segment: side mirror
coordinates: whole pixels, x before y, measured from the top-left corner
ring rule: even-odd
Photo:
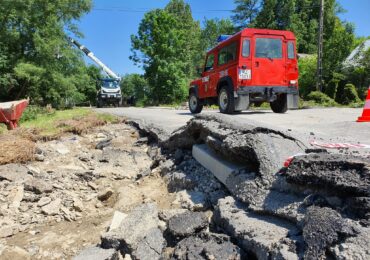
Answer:
[[[203,68],[199,67],[196,68],[197,75],[201,75],[203,71]]]

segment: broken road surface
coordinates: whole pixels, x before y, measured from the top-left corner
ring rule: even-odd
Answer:
[[[23,164],[11,164],[0,166],[0,199],[4,202],[0,213],[3,218],[0,231],[0,257],[20,259],[131,259],[370,259],[370,160],[366,156],[347,149],[335,153],[321,149],[313,149],[303,138],[304,134],[273,127],[253,121],[241,121],[237,118],[214,113],[208,113],[193,118],[187,123],[165,130],[163,122],[130,119],[127,123],[99,127],[88,133],[80,136],[70,134],[58,140],[37,143],[38,151],[43,153],[43,160]],[[220,171],[216,176],[212,167],[207,168],[201,156],[193,155],[194,147],[207,148],[211,162],[215,158],[228,165],[236,165],[224,176]],[[283,167],[286,158],[295,154],[300,154],[291,161],[288,167]]]

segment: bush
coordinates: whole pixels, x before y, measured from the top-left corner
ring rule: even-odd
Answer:
[[[52,114],[56,112],[50,108],[45,108],[37,106],[28,106],[23,113],[20,121],[21,123],[24,122],[34,120],[36,120],[39,116],[43,115]]]
[[[343,92],[342,99],[341,97],[342,104],[348,105],[349,104],[354,103],[358,103],[361,101],[358,95],[358,93],[355,86],[352,84],[346,84],[344,87]]]
[[[307,97],[307,99],[313,101],[318,104],[320,105],[327,106],[334,106],[338,104],[331,98],[325,94],[321,92],[317,91],[312,91]]]
[[[330,80],[330,81],[326,87],[325,85],[325,94],[327,95],[334,100],[336,99],[336,95],[337,95],[339,81],[334,79]]]
[[[306,97],[308,94],[316,89],[316,80],[315,82],[316,74],[316,68],[317,60],[316,56],[309,56],[311,57],[300,58],[299,61],[299,71],[300,75],[299,80],[299,87],[300,93],[302,97]]]

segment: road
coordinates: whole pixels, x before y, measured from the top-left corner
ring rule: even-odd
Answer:
[[[370,123],[357,123],[356,120],[362,113],[362,109],[344,108],[312,108],[314,109],[293,110],[289,111],[285,114],[276,114],[269,110],[249,111],[229,116],[243,120],[247,120],[264,124],[278,130],[288,130],[294,133],[302,134],[308,138],[321,138],[326,141],[360,143],[370,144]],[[138,108],[130,107],[128,108],[108,108],[98,109],[98,111],[126,117],[136,120],[143,120],[156,126],[171,132],[184,125],[194,116],[187,110],[178,110],[166,108]],[[218,111],[212,110],[205,110],[201,113],[218,113]]]

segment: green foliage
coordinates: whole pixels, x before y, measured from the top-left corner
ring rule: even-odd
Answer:
[[[128,74],[123,77],[121,83],[120,82],[123,96],[128,97],[135,97],[136,102],[140,104],[143,103],[147,102],[150,93],[149,92],[148,83],[145,78],[141,75],[137,74]]]
[[[332,79],[327,85],[325,88],[325,94],[329,96],[331,98],[335,100],[336,100],[336,96],[337,94],[339,81]]]
[[[78,0],[74,1],[66,0],[53,1],[49,0],[2,0],[0,7],[0,57],[0,100],[4,101],[18,99],[29,96],[33,104],[52,104],[59,107],[80,102],[88,98],[91,89],[89,76],[79,51],[72,49],[67,39],[65,31],[79,35],[74,22],[91,9],[91,0]]]
[[[235,33],[236,32],[233,24],[231,20],[227,19],[205,19],[203,23],[203,28],[201,32],[201,49],[204,53],[217,45],[217,40],[218,36],[223,35],[221,34],[231,35]]]
[[[182,0],[171,0],[164,10],[158,9],[146,13],[139,27],[138,34],[131,37],[133,54],[131,58],[137,63],[141,63],[145,71],[145,77],[149,84],[149,91],[151,100],[154,104],[178,102],[184,100],[187,95],[187,86],[189,82],[195,75],[195,66],[200,63],[203,53],[199,52],[200,46],[200,28],[199,24],[193,20],[191,13],[190,6]]]
[[[264,0],[263,3],[261,11],[259,13],[256,18],[255,23],[253,23],[253,27],[259,28],[276,29],[277,29],[278,24],[277,26],[276,14],[275,9],[278,2],[277,0]]]
[[[316,90],[316,79],[315,81],[316,74],[317,58],[315,55],[311,55],[313,56],[310,56],[299,59],[298,63],[299,65],[299,70],[300,74],[299,81],[299,90],[302,97],[306,97],[309,93]]]
[[[346,84],[344,87],[343,94],[340,99],[341,103],[345,105],[348,105],[352,103],[358,103],[361,101],[358,96],[358,94],[356,88],[353,84]]]
[[[259,11],[258,4],[259,6],[260,0],[234,0],[236,7],[233,11],[234,15],[232,17],[232,21],[234,22],[238,29],[242,29],[253,23]]]
[[[314,102],[323,106],[336,106],[337,104],[334,100],[325,94],[321,92],[317,91],[314,91],[309,94],[308,93],[307,100],[315,101]]]
[[[324,92],[330,97],[335,100],[337,100],[337,95],[339,87],[339,84],[345,80],[345,76],[343,74],[337,73],[333,73],[333,77],[325,87],[325,88]]]
[[[20,121],[21,123],[29,121],[35,120],[39,117],[43,115],[51,115],[55,113],[55,110],[49,110],[43,107],[35,106],[31,106],[28,106],[23,113]]]

